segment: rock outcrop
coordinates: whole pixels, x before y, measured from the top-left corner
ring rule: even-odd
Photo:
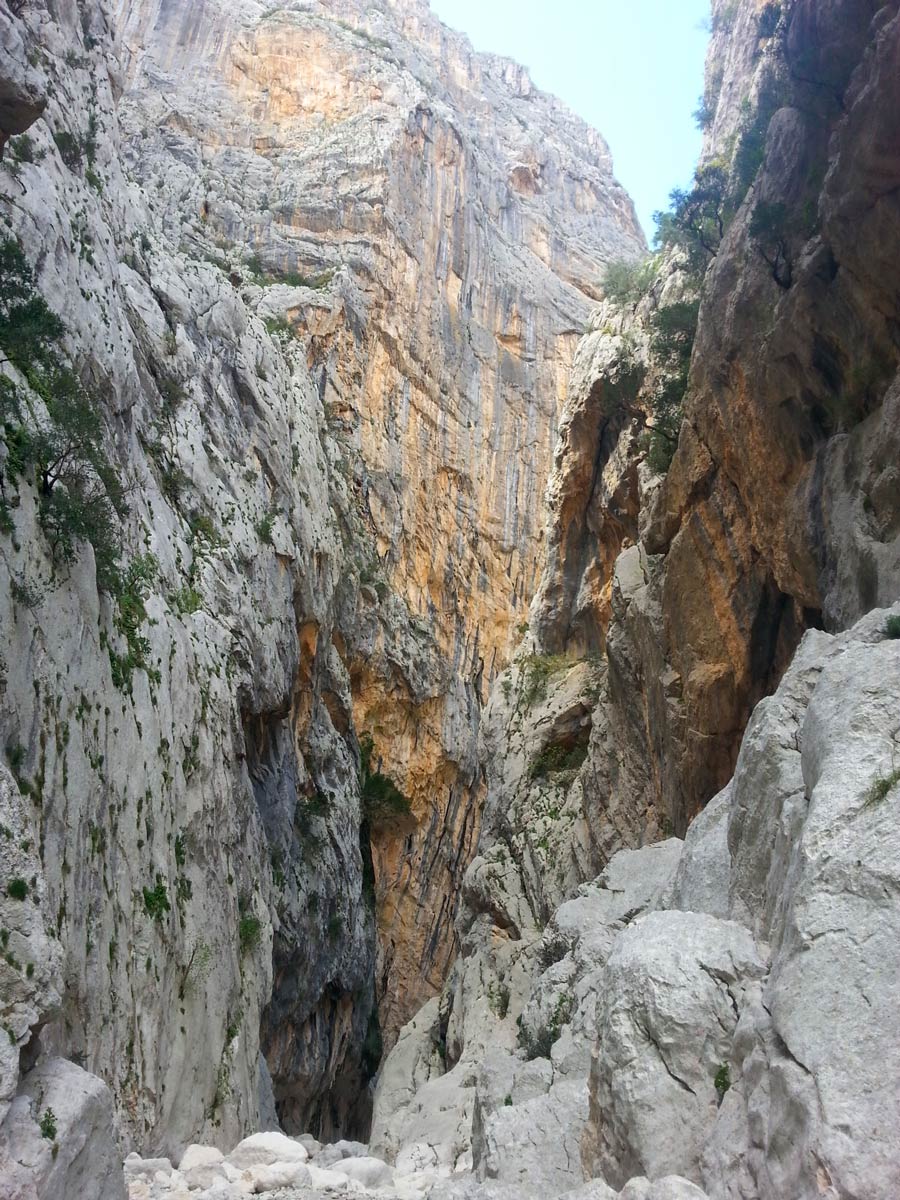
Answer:
[[[899,958],[895,809],[900,799],[896,715],[900,694],[900,606],[872,612],[844,635],[808,631],[776,694],[758,704],[743,740],[734,779],[680,840],[617,853],[600,878],[558,908],[536,943],[495,926],[493,942],[517,941],[525,969],[497,973],[514,955],[465,954],[456,969],[463,982],[446,995],[444,1015],[434,1002],[405,1031],[381,1071],[374,1129],[399,1166],[428,1146],[431,1169],[449,1176],[433,1196],[484,1198],[573,1196],[586,1178],[599,1195],[641,1196],[673,1175],[672,1193],[728,1200],[869,1196],[885,1200],[895,1194],[900,1167],[893,1139],[900,1072],[890,1014]],[[440,1031],[456,1027],[456,1063]],[[495,878],[495,906],[504,883]]]

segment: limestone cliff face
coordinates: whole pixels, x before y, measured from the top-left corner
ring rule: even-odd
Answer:
[[[643,242],[630,202],[612,178],[609,153],[601,138],[551,98],[537,92],[523,69],[505,60],[475,55],[466,40],[441,26],[422,3],[335,2],[282,6],[125,4],[120,15],[128,78],[124,117],[136,171],[150,192],[162,182],[158,205],[185,242],[240,257],[252,249],[264,274],[298,273],[316,282],[318,294],[288,305],[289,318],[304,342],[310,371],[339,440],[366,464],[367,478],[355,486],[359,512],[375,539],[364,573],[402,596],[433,638],[447,669],[423,691],[390,664],[362,655],[351,670],[356,724],[371,732],[385,767],[411,801],[418,821],[411,837],[376,840],[384,1024],[394,1030],[442,981],[455,947],[451,924],[461,864],[471,856],[480,791],[473,756],[478,709],[516,639],[539,573],[542,504],[556,419],[576,344],[590,314],[604,260],[637,254]]]
[[[405,1157],[464,1165],[470,1152],[482,1177],[562,1193],[560,1173],[571,1180],[572,1140],[587,1112],[587,1048],[603,1028],[592,1069],[586,1166],[620,1188],[631,1174],[676,1171],[700,1180],[695,1150],[672,1132],[631,1074],[647,1043],[673,1051],[664,1086],[699,1095],[681,1054],[685,1028],[696,1027],[695,1049],[716,1023],[679,1009],[680,1032],[657,1039],[644,992],[676,931],[652,924],[622,945],[622,956],[608,958],[620,922],[628,923],[647,900],[630,892],[610,860],[637,851],[651,880],[672,834],[681,836],[718,791],[715,810],[696,820],[697,838],[711,837],[695,892],[683,906],[741,923],[711,939],[745,965],[709,966],[709,932],[699,923],[670,944],[705,963],[713,975],[758,979],[763,966],[749,956],[746,929],[764,941],[792,904],[786,864],[815,854],[802,822],[817,819],[812,718],[774,736],[763,752],[753,724],[741,753],[760,767],[753,780],[728,788],[740,744],[755,705],[760,724],[778,705],[762,700],[776,688],[805,632],[815,646],[821,627],[838,636],[863,616],[860,636],[886,642],[885,614],[864,616],[900,595],[900,476],[898,476],[900,145],[897,139],[900,9],[859,0],[715,3],[706,95],[701,217],[654,262],[639,295],[604,299],[576,353],[548,488],[546,564],[531,611],[529,632],[493,693],[481,728],[487,793],[476,856],[465,876],[458,921],[462,951],[437,1009],[405,1034],[397,1066],[414,1063],[414,1085],[388,1068],[381,1083],[374,1128],[382,1146]],[[750,1131],[760,1109],[778,1090],[780,1042],[752,1052],[743,1039],[755,1025],[762,1043],[771,1035],[765,1020],[783,1002],[796,1032],[815,1021],[777,968],[757,1008],[751,989],[724,1015],[747,1011],[730,1047],[747,1068],[741,1112],[724,1107],[714,1167],[702,1174],[712,1196],[853,1195],[867,1172],[873,1195],[896,1191],[896,1164],[873,1151],[871,1167],[850,1164],[823,1127],[815,1159],[783,1156],[773,1141]],[[726,873],[757,838],[760,873],[780,883],[742,905],[738,884],[713,904],[700,885],[706,868]],[[675,445],[658,452],[659,397],[680,384]],[[818,1058],[799,1107],[815,1115],[830,1068]],[[783,751],[798,769],[802,750],[804,781],[794,791],[767,770]],[[687,361],[675,369],[660,344],[689,328]],[[895,756],[895,721],[879,724],[879,753]],[[851,738],[847,774],[876,768]],[[842,800],[854,814],[865,788],[848,784]],[[866,1002],[853,1006],[850,1021],[868,1025]],[[586,963],[612,964],[586,984]],[[852,1118],[861,1141],[869,1137],[868,1117]],[[851,942],[866,935],[853,922],[841,929]],[[793,675],[783,685],[802,710]],[[532,1129],[525,1166],[516,1153]],[[882,791],[896,784],[896,772],[883,773]],[[445,1049],[439,1067],[428,1047]]]
[[[612,177],[606,145],[509,62],[477,56],[418,4],[125,4],[114,10],[65,2],[2,16],[5,156],[0,171],[0,204],[23,291],[50,304],[42,342],[4,363],[0,619],[4,633],[0,733],[16,786],[3,790],[4,828],[32,827],[41,862],[29,887],[44,917],[17,921],[13,961],[44,936],[57,958],[36,979],[61,995],[56,1009],[24,986],[8,1022],[20,1051],[40,1023],[44,1047],[76,1059],[111,1087],[123,1143],[172,1150],[196,1135],[229,1144],[276,1101],[285,1125],[330,1133],[366,1125],[366,1081],[377,1059],[377,1002],[387,1037],[421,1000],[439,990],[456,947],[453,923],[460,880],[474,849],[483,783],[475,749],[482,700],[509,653],[537,581],[541,505],[558,402],[606,260],[642,250],[632,206]],[[360,791],[360,738],[372,737],[371,765],[399,786],[411,809],[387,821]],[[76,436],[55,392],[59,379],[101,419]],[[76,498],[107,492],[118,497],[111,531],[84,517]],[[73,495],[82,523],[66,555],[53,531]],[[69,439],[67,482],[48,476],[45,446]],[[4,1099],[15,1086],[17,1063],[3,1059]]]
[[[673,259],[663,262],[649,296],[621,315],[607,316],[578,352],[578,362],[595,355],[594,369],[576,377],[563,422],[551,492],[550,556],[532,616],[539,649],[554,653],[608,640],[610,678],[624,675],[625,685],[603,710],[615,724],[630,710],[625,741],[645,763],[637,780],[610,776],[609,758],[627,770],[629,752],[618,738],[595,757],[602,782],[594,794],[598,808],[617,807],[626,795],[678,830],[730,776],[739,737],[753,704],[776,682],[805,626],[844,627],[874,605],[888,603],[900,586],[896,473],[896,285],[885,256],[900,234],[893,186],[900,163],[893,126],[898,29],[896,5],[796,3],[720,5],[714,7],[706,103],[711,114],[703,164],[745,176],[742,198],[705,272],[680,439],[665,479],[649,479],[638,419],[644,377],[624,381],[634,407],[615,402],[636,352],[622,353],[622,332],[640,349],[654,314],[672,303]],[[625,587],[617,609],[615,554],[630,542],[641,542],[644,583],[656,615],[638,632]]]

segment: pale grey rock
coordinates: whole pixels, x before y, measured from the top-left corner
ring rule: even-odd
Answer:
[[[367,1154],[361,1154],[346,1157],[340,1161],[339,1170],[351,1180],[358,1182],[368,1189],[372,1189],[389,1187],[393,1181],[394,1173],[391,1167],[382,1160]]]
[[[166,1158],[144,1158],[132,1151],[126,1158],[124,1164],[125,1177],[148,1175],[152,1178],[158,1173],[171,1174],[173,1170],[172,1162]]]
[[[806,634],[776,694],[763,700],[754,710],[743,740],[731,792],[728,839],[731,862],[730,890],[732,915],[750,926],[766,941],[787,900],[784,885],[794,844],[801,831],[807,805],[800,755],[800,727],[805,709],[826,659],[833,651],[833,641],[825,634],[813,631]]]
[[[683,849],[674,878],[665,894],[663,906],[686,911],[701,912],[723,919],[730,918],[730,883],[731,867],[728,833],[732,799],[732,783],[728,784],[703,810],[691,823],[685,836]]]
[[[112,1095],[104,1082],[72,1063],[58,1058],[48,1058],[24,1075],[19,1091],[0,1126],[0,1178],[10,1185],[10,1200],[69,1200],[73,1197],[89,1196],[94,1200],[125,1200],[125,1175],[114,1131]]]
[[[187,1148],[178,1165],[178,1179],[191,1190],[208,1190],[220,1183],[228,1182],[229,1176],[222,1152],[213,1146],[192,1145]]]
[[[670,911],[647,913],[622,932],[607,963],[598,992],[598,1040],[590,1077],[590,1118],[584,1141],[585,1166],[615,1186],[623,1186],[631,1176],[679,1173],[689,1177],[697,1173],[700,1150],[717,1112],[716,1074],[731,1052],[734,1031],[747,987],[764,976],[766,968],[747,930],[733,922],[720,921],[703,914]]]
[[[237,1169],[242,1170],[259,1165],[271,1165],[275,1163],[296,1162],[306,1162],[309,1157],[307,1149],[300,1141],[293,1139],[278,1131],[264,1131],[249,1136],[241,1141],[227,1156],[227,1161]],[[183,1160],[179,1169],[185,1169]],[[218,1152],[220,1162],[222,1155]]]
[[[551,1087],[545,1094],[508,1106],[502,1105],[476,1123],[476,1136],[473,1142],[474,1166],[479,1177],[518,1187],[521,1196],[539,1198],[559,1194],[583,1180],[580,1151],[581,1133],[587,1116],[588,1100],[586,1083],[583,1078],[578,1081],[563,1081]]]
[[[368,1152],[368,1147],[362,1143],[346,1139],[342,1139],[326,1145],[319,1150],[317,1158],[320,1165],[328,1166],[348,1158],[363,1156]]]
[[[311,1185],[312,1177],[309,1169],[304,1162],[298,1161],[281,1162],[258,1163],[241,1170],[240,1186],[252,1194],[262,1194],[278,1191],[282,1189],[299,1188]]]
[[[900,642],[884,637],[886,619],[897,607],[868,614],[852,630],[835,638],[808,635],[798,659],[812,686],[798,687],[797,676],[789,673],[752,736],[745,741],[735,780],[736,791],[759,779],[765,762],[785,763],[786,746],[792,746],[791,781],[798,781],[797,817],[785,853],[768,863],[768,892],[780,900],[763,908],[773,949],[772,971],[757,1001],[740,1020],[734,1045],[735,1084],[726,1096],[704,1154],[704,1180],[714,1195],[733,1200],[749,1194],[768,1200],[788,1194],[806,1200],[821,1195],[865,1195],[885,1200],[895,1192],[899,1166],[891,1131],[898,1120],[900,1056],[890,1031],[895,1000],[893,983],[900,969],[896,806],[897,712],[900,701]]]
[[[0,762],[0,924],[2,943],[0,958],[0,1072],[0,1123],[18,1089],[21,1051],[39,1032],[42,1025],[54,1014],[60,1002],[62,950],[54,929],[35,830],[34,802],[29,795],[22,795],[8,768]],[[19,899],[16,887],[25,889],[25,896]]]
[[[190,1171],[196,1168],[217,1165],[223,1162],[224,1158],[222,1151],[215,1147],[196,1144],[187,1147],[181,1157],[178,1164],[178,1170],[183,1173]],[[250,1165],[250,1160],[240,1165]]]
[[[560,1200],[616,1200],[617,1193],[601,1179],[594,1179],[585,1183],[580,1187],[566,1193]]]
[[[47,81],[28,61],[25,40],[26,25],[21,20],[5,10],[0,13],[0,155],[8,136],[25,132],[39,119],[47,104],[46,87]]]
[[[652,1182],[645,1178],[634,1178],[618,1193],[618,1200],[707,1200],[707,1194],[693,1182],[678,1176],[670,1175]]]
[[[681,857],[682,845],[679,839],[669,839],[663,843],[615,854],[597,880],[580,888],[578,896],[559,907],[543,933],[539,951],[540,962],[550,965],[534,980],[528,1001],[522,1013],[520,1041],[531,1051],[551,1056],[556,1076],[584,1079],[589,1071],[597,1029],[597,998],[604,968],[621,930],[639,915],[660,905],[670,887]]]

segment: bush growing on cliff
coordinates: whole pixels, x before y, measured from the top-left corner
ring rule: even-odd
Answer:
[[[13,238],[5,238],[0,243],[0,347],[6,360],[15,366],[27,376],[34,368],[48,365],[51,361],[51,348],[62,336],[65,330],[62,321],[49,307],[44,299],[36,292],[33,273],[18,242]]]
[[[759,14],[757,26],[758,37],[762,40],[767,40],[775,35],[782,13],[781,4],[775,0],[770,0]]]
[[[411,807],[409,801],[399,790],[390,778],[372,766],[374,744],[370,735],[364,734],[360,740],[360,791],[363,816],[373,828],[408,819],[411,815]]]
[[[885,636],[889,639],[900,639],[900,616],[896,615],[892,615],[887,619],[884,630]]]
[[[552,774],[575,772],[582,766],[587,757],[588,747],[586,738],[572,742],[553,743],[542,750],[533,758],[529,768],[529,777],[534,780],[540,779]]]
[[[78,542],[89,541],[94,549],[97,583],[102,590],[114,592],[119,581],[120,538],[118,521],[125,511],[125,491],[103,449],[103,425],[97,400],[90,394],[74,371],[60,359],[56,347],[66,328],[34,288],[34,275],[16,239],[8,238],[0,242],[0,345],[6,360],[24,375],[34,396],[42,400],[46,416],[37,417],[9,379],[0,383],[0,414],[7,451],[6,473],[10,479],[21,475],[37,485],[39,496],[39,518],[57,562],[71,563],[76,556]]]
[[[880,777],[873,782],[866,795],[865,802],[865,807],[874,807],[882,803],[887,797],[900,783],[900,769],[895,769],[889,775]]]
[[[171,907],[165,886],[160,875],[156,875],[156,884],[152,889],[143,887],[143,898],[145,911],[150,918],[161,923],[165,914],[169,912]]]
[[[529,708],[543,701],[546,696],[549,681],[554,675],[566,670],[572,665],[572,661],[563,655],[533,655],[523,660],[521,668],[521,700],[524,707]]]
[[[702,276],[718,249],[732,214],[729,202],[729,170],[720,160],[698,168],[691,189],[675,189],[670,193],[670,211],[655,213],[657,227],[656,240],[660,245],[680,248],[685,254],[689,267],[697,274]]]
[[[642,261],[615,260],[607,264],[601,282],[603,293],[606,298],[622,306],[635,304],[648,292],[654,278],[654,261],[649,259]]]
[[[651,401],[653,422],[647,433],[648,464],[658,473],[663,473],[668,469],[676,448],[683,419],[683,404],[687,388],[692,353],[698,322],[699,300],[676,303],[659,309],[652,318],[651,349],[660,374]]]
[[[240,917],[238,931],[240,949],[242,956],[253,952],[261,941],[262,924],[259,918],[251,914],[246,914]]]

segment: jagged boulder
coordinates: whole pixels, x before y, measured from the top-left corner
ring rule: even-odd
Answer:
[[[10,1191],[4,1193],[4,1200],[69,1200],[76,1196],[95,1200],[125,1200],[125,1179],[121,1157],[113,1129],[113,1103],[110,1091],[102,1081],[67,1060],[51,1057],[28,1072],[0,1128],[0,1180],[9,1181]]]
[[[22,33],[23,23],[3,9],[0,13],[0,155],[9,136],[22,133],[37,121],[47,107],[46,80],[29,62]]]
[[[748,990],[767,970],[749,932],[742,926],[700,914],[676,912],[652,912],[636,920],[618,937],[600,982],[597,1018],[599,1037],[590,1076],[590,1117],[582,1149],[588,1174],[601,1176],[619,1188],[638,1174],[653,1177],[673,1173],[696,1177],[701,1146],[715,1119],[722,1081],[721,1071],[730,1054],[735,1027]]]
[[[692,822],[685,836],[683,850],[673,879],[664,896],[663,906],[686,911],[701,912],[724,919],[730,916],[730,894],[731,862],[728,841],[728,831],[731,808],[732,786],[730,782]]]
[[[794,665],[774,698],[757,709],[736,769],[730,836],[736,868],[735,905],[752,906],[773,947],[772,972],[758,1001],[743,1013],[736,1032],[733,1061],[734,1085],[725,1097],[702,1161],[707,1188],[724,1200],[751,1195],[766,1200],[863,1195],[869,1200],[889,1200],[896,1195],[900,1172],[895,1131],[900,1125],[900,1051],[896,1036],[896,981],[900,974],[900,747],[900,640],[888,636],[890,618],[900,616],[900,607],[873,612],[840,637],[808,633]],[[758,808],[769,822],[758,828]],[[772,852],[765,855],[766,829]]]
[[[480,1178],[496,1180],[501,1184],[516,1186],[522,1198],[552,1196],[572,1187],[583,1179],[579,1150],[582,1130],[587,1116],[588,1098],[585,1080],[562,1080],[544,1093],[516,1104],[503,1104],[476,1124],[473,1146],[475,1168]]]
[[[438,998],[428,1002],[402,1031],[396,1045],[382,1065],[375,1094],[373,1123],[370,1142],[373,1152],[383,1156],[405,1171],[432,1168],[448,1172],[459,1166],[471,1163],[471,1128],[476,1072],[471,1064],[460,1063],[447,1073],[441,1056],[440,1007]]]

